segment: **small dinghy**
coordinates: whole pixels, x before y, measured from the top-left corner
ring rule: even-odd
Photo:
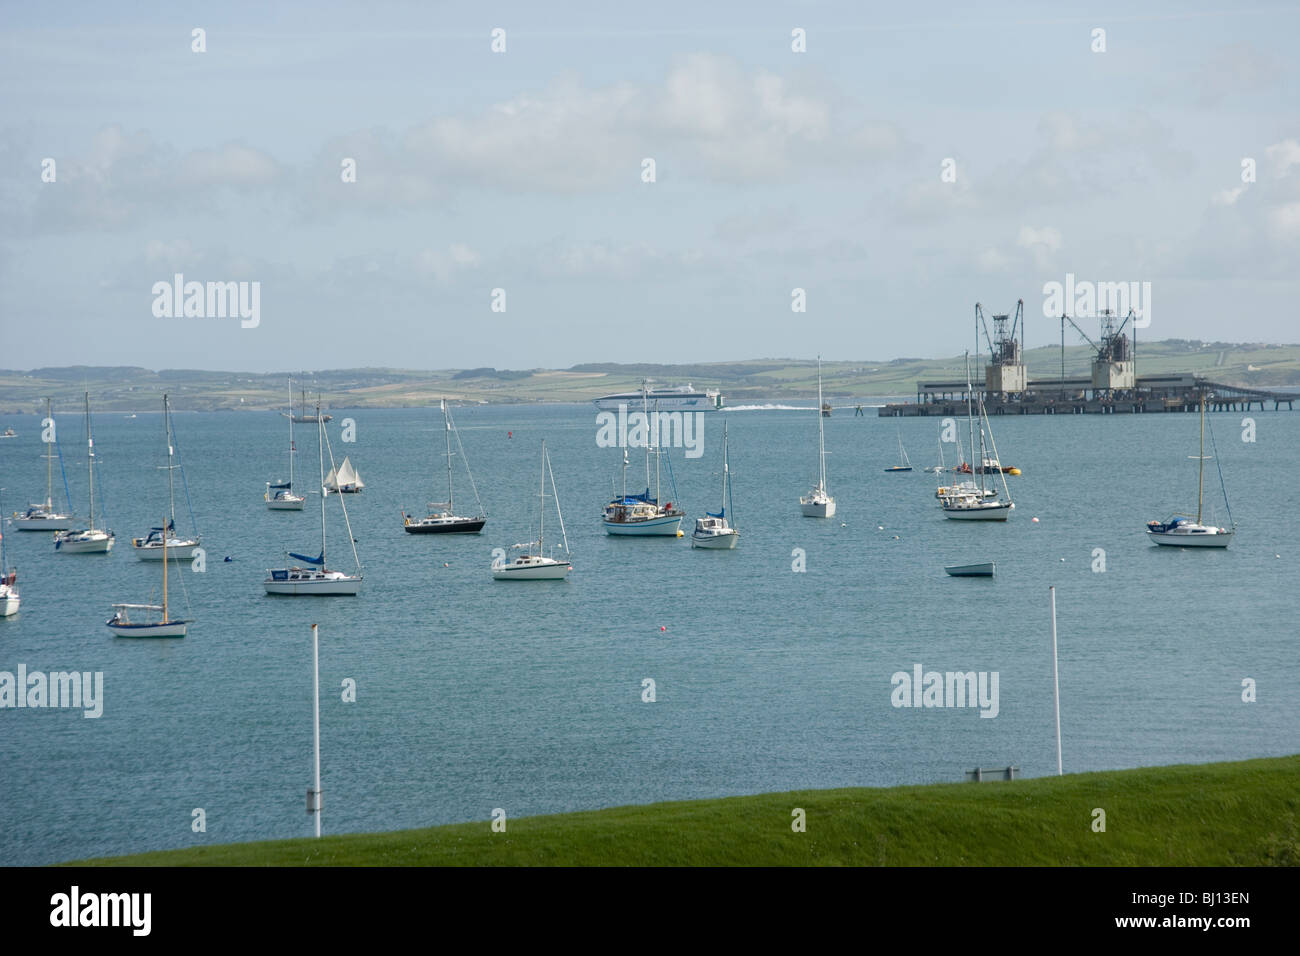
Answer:
[[[945,570],[948,575],[963,577],[967,576],[986,577],[994,577],[995,569],[994,562],[981,563],[964,565],[945,566]]]

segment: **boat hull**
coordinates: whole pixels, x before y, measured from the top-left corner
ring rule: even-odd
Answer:
[[[807,517],[824,518],[828,518],[834,516],[836,512],[836,504],[834,500],[823,502],[801,502],[801,507],[802,515]]]
[[[20,517],[16,516],[12,519],[13,526],[18,530],[25,531],[60,531],[71,530],[75,525],[75,519],[71,516],[66,516],[43,518]]]
[[[89,534],[56,539],[55,550],[61,553],[107,553],[111,551],[115,540],[115,535],[96,532]]]
[[[675,516],[667,516],[639,521],[613,522],[602,519],[606,533],[612,535],[635,536],[679,536],[682,515]]]
[[[16,593],[7,593],[0,595],[0,617],[5,617],[13,615],[19,610],[20,604],[20,596]]]
[[[1186,532],[1180,533],[1158,532],[1147,530],[1146,534],[1157,545],[1177,547],[1214,548],[1222,549],[1228,547],[1233,536],[1233,532],[1200,532],[1192,533]]]
[[[492,573],[495,580],[557,580],[564,579],[572,569],[570,562],[557,562],[553,564],[545,564],[520,566],[508,565],[500,567],[493,567]]]
[[[137,624],[115,624],[110,621],[107,625],[110,631],[121,637],[144,638],[176,638],[185,637],[187,632],[187,622],[168,622]]]
[[[404,526],[404,530],[410,534],[479,534],[486,523],[486,518],[476,518],[463,520],[424,524],[417,522],[408,521]]]
[[[975,564],[945,567],[945,571],[949,576],[968,577],[993,577],[995,572],[995,562],[990,562]]]
[[[296,498],[294,499],[268,499],[266,503],[269,510],[279,510],[300,511],[304,510],[305,502],[306,498]]]
[[[968,507],[950,507],[945,505],[943,509],[946,517],[955,520],[980,521],[1006,521],[1014,507],[1011,503],[991,505],[983,503]]]
[[[198,539],[188,541],[169,541],[165,550],[161,545],[140,545],[133,543],[133,551],[139,561],[161,561],[165,558],[177,560],[191,560],[200,546]]]
[[[712,535],[698,535],[693,533],[691,537],[692,548],[720,550],[733,549],[738,545],[739,532],[734,532]]]
[[[361,577],[345,575],[340,574],[317,578],[278,578],[270,575],[263,581],[267,594],[293,596],[354,596],[358,594],[362,583]]]

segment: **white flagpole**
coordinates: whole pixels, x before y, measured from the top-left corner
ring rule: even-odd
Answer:
[[[314,728],[314,785],[312,805],[315,822],[315,835],[318,839],[321,835],[321,792],[319,694],[318,641],[318,624],[312,624],[313,644],[313,706]]]
[[[1053,649],[1054,695],[1056,736],[1056,744],[1058,760],[1058,775],[1063,775],[1060,721],[1059,692],[1059,676],[1056,617],[1055,590],[1054,586],[1049,587],[1051,599],[1051,629]]]

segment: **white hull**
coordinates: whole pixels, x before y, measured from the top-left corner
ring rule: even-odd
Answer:
[[[0,593],[0,617],[4,617],[11,616],[19,610],[20,604],[20,596],[15,592],[11,592],[8,588],[4,588]]]
[[[951,506],[945,505],[943,509],[946,517],[956,520],[983,521],[1006,521],[1014,507],[1012,503],[1000,503],[978,502],[964,506]]]
[[[190,560],[194,557],[194,553],[199,547],[199,541],[195,540],[182,541],[177,539],[170,539],[165,550],[161,544],[138,545],[133,542],[133,551],[138,559],[144,561],[161,561],[165,558],[177,560]]]
[[[186,636],[187,622],[161,622],[156,624],[125,625],[109,623],[108,627],[116,636],[139,638],[173,638]]]
[[[62,531],[72,529],[75,525],[75,517],[66,515],[57,515],[44,518],[28,517],[20,517],[16,516],[11,520],[16,530],[29,531]]]
[[[655,405],[659,412],[684,411],[715,411],[721,407],[721,396],[716,393],[695,393],[685,394],[673,392],[657,392],[651,391],[645,397],[640,391],[608,396],[593,401],[596,408],[603,411],[618,411],[620,407],[632,408],[634,404],[640,404],[644,401]]]
[[[264,582],[265,589],[268,594],[299,596],[354,596],[358,594],[362,581],[361,576],[350,576],[337,572],[326,572],[323,576],[317,577],[277,580],[269,576]]]
[[[534,563],[493,566],[492,573],[495,580],[556,580],[565,578],[572,569],[570,562],[553,561],[549,559],[542,559]]]
[[[836,512],[836,504],[833,498],[827,501],[817,502],[801,501],[801,505],[802,515],[807,517],[824,518],[828,518],[834,516]]]
[[[1148,530],[1146,534],[1158,545],[1181,547],[1217,548],[1227,548],[1233,536],[1233,531],[1220,531],[1215,528],[1200,532],[1156,532]]]
[[[682,515],[677,515],[640,521],[618,522],[604,521],[604,527],[607,533],[613,535],[640,536],[679,536]]]
[[[734,549],[738,543],[739,533],[734,531],[713,535],[706,535],[692,534],[692,547],[704,549]]]
[[[115,540],[114,535],[100,531],[90,531],[64,538],[56,538],[56,551],[63,553],[110,553]]]
[[[295,497],[293,498],[275,498],[267,499],[266,503],[269,510],[280,510],[303,511],[306,498]]]

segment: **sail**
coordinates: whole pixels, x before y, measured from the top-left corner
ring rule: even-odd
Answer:
[[[332,491],[338,491],[340,487],[348,487],[358,489],[364,488],[364,483],[355,469],[351,464],[349,458],[345,457],[344,461],[337,468],[331,468],[325,479],[325,486]]]

